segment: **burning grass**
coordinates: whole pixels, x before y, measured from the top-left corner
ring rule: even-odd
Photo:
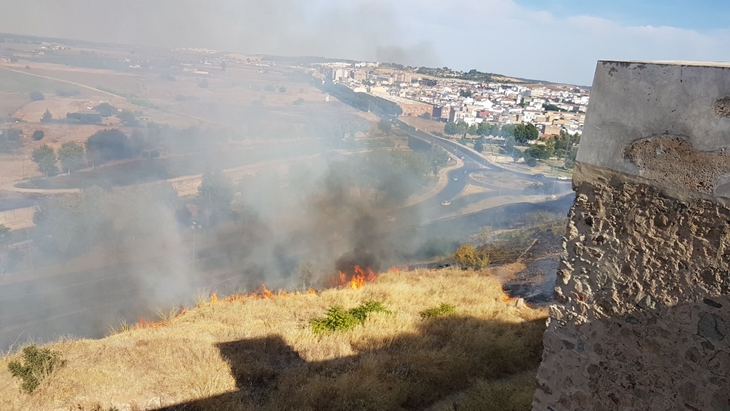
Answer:
[[[385,273],[358,290],[347,286],[315,293],[275,293],[262,286],[256,294],[236,297],[208,296],[199,307],[163,317],[154,327],[148,322],[100,340],[66,340],[46,346],[62,353],[66,365],[41,382],[33,394],[20,394],[19,382],[6,371],[0,371],[0,410],[66,410],[75,407],[115,407],[121,410],[184,409],[225,410],[394,410],[421,409],[482,409],[474,406],[482,400],[498,398],[503,409],[529,409],[534,387],[534,378],[541,355],[545,313],[506,301],[499,283],[490,270],[481,271],[441,270]],[[365,308],[369,301],[378,301],[392,313],[363,314],[361,325],[339,332],[314,333],[310,324],[333,306]],[[444,301],[458,308],[456,313],[424,320],[420,314]],[[0,370],[6,370],[8,362],[19,358],[19,353],[0,359]]]

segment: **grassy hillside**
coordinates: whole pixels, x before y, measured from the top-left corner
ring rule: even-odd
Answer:
[[[328,290],[320,293],[266,298],[246,297],[206,301],[163,324],[143,324],[100,340],[66,340],[46,346],[61,353],[66,364],[46,378],[31,395],[20,391],[20,382],[7,371],[7,363],[20,357],[16,354],[0,359],[0,409],[5,410],[379,410],[528,410],[534,390],[536,368],[540,362],[545,313],[507,301],[499,282],[490,270],[480,271],[440,270],[384,274],[361,289]],[[372,300],[381,302],[389,312],[371,313],[363,323],[347,331],[313,333],[310,321],[325,316],[330,307],[337,304],[346,310]],[[446,303],[456,308],[431,310],[431,317],[421,313]],[[519,267],[500,267],[500,275]]]

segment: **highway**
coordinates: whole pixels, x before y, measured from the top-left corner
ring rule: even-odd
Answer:
[[[277,247],[287,248],[289,259],[296,263],[295,258],[307,259],[312,233],[299,231],[262,241],[243,241],[240,236],[213,235],[211,239],[199,239],[194,263],[191,258],[189,239],[183,239],[183,247],[166,254],[151,255],[139,261],[107,264],[104,268],[80,270],[46,278],[12,282],[0,286],[0,350],[30,340],[45,341],[68,335],[96,338],[107,334],[109,326],[118,326],[121,318],[132,324],[141,316],[154,320],[156,308],[168,308],[174,305],[191,304],[196,290],[216,290],[222,293],[255,288],[261,281],[268,280],[265,267],[271,263],[272,251]],[[457,199],[469,183],[469,174],[477,172],[512,173],[491,165],[479,156],[454,144],[436,139],[436,143],[463,159],[465,165],[449,172],[447,186],[433,197],[419,204],[397,210],[382,223],[373,241],[392,248],[387,263],[401,264],[399,246],[416,246],[431,238],[457,238],[476,233],[484,224],[499,227],[515,215],[540,210],[566,212],[572,200],[570,196],[539,204],[517,202],[465,215],[452,216],[474,202],[505,195],[522,196],[522,190],[504,189]],[[551,181],[556,196],[570,192],[570,182]],[[432,138],[428,135],[422,136],[415,131],[408,132],[418,138]],[[451,201],[451,206],[441,206],[442,201]],[[287,278],[278,278],[280,284],[286,284]]]

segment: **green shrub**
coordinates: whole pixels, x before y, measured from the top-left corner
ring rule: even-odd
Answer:
[[[374,301],[367,301],[356,307],[346,311],[340,306],[333,306],[329,308],[325,317],[311,320],[313,332],[319,334],[319,333],[335,331],[346,331],[364,323],[370,313],[377,312],[390,313],[380,302]]]
[[[430,308],[422,312],[420,316],[424,319],[427,319],[444,316],[454,314],[456,309],[456,307],[447,303],[443,303],[438,306]]]
[[[39,385],[42,380],[53,373],[52,372],[66,363],[61,357],[61,353],[44,348],[40,349],[34,345],[31,345],[23,348],[22,352],[23,364],[19,361],[13,361],[8,364],[8,369],[13,376],[23,380],[21,387],[23,391],[30,393],[34,391]]]
[[[478,270],[486,268],[489,265],[490,257],[486,250],[479,250],[475,248],[470,244],[464,244],[455,251],[454,258],[461,267],[465,269],[470,269]]]

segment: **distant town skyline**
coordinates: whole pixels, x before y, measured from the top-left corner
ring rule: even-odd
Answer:
[[[131,0],[123,2],[108,0],[69,0],[62,2],[48,2],[44,0],[4,0],[0,30],[14,33],[164,47],[201,47],[252,54],[311,55],[452,68],[460,70],[474,69],[513,76],[583,85],[591,85],[596,60],[730,60],[729,4],[719,0],[702,1],[672,0],[582,2],[565,0],[466,0],[456,3],[432,0],[401,0],[393,3],[380,0],[358,0],[336,3],[319,0],[213,0],[201,3],[190,0]]]

